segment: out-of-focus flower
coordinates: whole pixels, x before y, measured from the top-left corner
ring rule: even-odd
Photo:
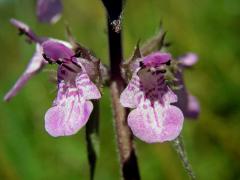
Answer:
[[[164,75],[166,71],[166,67],[169,63],[171,59],[171,54],[157,52],[136,60],[139,63],[138,68],[136,68],[130,81],[125,90],[121,93],[120,100],[121,104],[125,107],[134,108],[128,116],[128,124],[132,131],[135,136],[144,141],[148,143],[152,143],[168,141],[174,140],[180,133],[182,128],[184,119],[183,114],[179,108],[170,104],[177,101],[177,97],[170,88],[166,84]]]
[[[47,23],[55,23],[60,19],[63,7],[62,6],[61,0],[38,0],[37,3],[37,17],[40,22]]]
[[[186,67],[190,67],[194,65],[196,62],[197,64],[198,58],[198,56],[194,53],[187,53],[187,54],[183,56],[178,59],[179,61],[182,65],[182,66]]]
[[[53,107],[48,110],[45,115],[45,128],[49,134],[55,137],[72,135],[76,133],[86,124],[93,109],[93,103],[88,100],[95,99],[99,99],[101,95],[98,89],[94,83],[90,79],[85,68],[81,63],[80,58],[76,58],[72,50],[67,47],[63,44],[52,40],[49,40],[43,43],[43,51],[45,59],[51,63],[55,63],[59,64],[58,73],[58,93],[56,98],[53,103]]]
[[[16,95],[18,91],[20,91],[30,78],[43,68],[44,64],[46,64],[46,62],[42,56],[42,49],[41,45],[45,38],[38,37],[27,25],[20,21],[13,19],[11,19],[11,23],[16,27],[19,29],[20,33],[26,35],[29,41],[33,42],[36,44],[36,48],[35,52],[28,65],[26,69],[22,75],[19,78],[12,88],[8,92],[5,96],[4,99],[5,101],[9,101],[12,97]]]
[[[178,102],[175,103],[175,105],[179,107],[183,112],[185,117],[191,118],[193,119],[197,119],[199,115],[200,110],[200,106],[198,100],[187,91],[184,81],[183,74],[185,68],[188,68],[194,65],[198,60],[198,58],[196,54],[192,53],[189,53],[177,59],[178,61],[178,69],[175,75],[177,79],[177,85],[180,87],[179,90],[175,90],[174,92],[176,93],[179,98]]]

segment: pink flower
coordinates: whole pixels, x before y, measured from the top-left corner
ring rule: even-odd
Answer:
[[[183,56],[178,59],[182,65],[186,67],[190,67],[197,63],[198,59],[198,56],[194,53],[187,53],[187,54]]]
[[[175,105],[179,107],[183,112],[184,116],[189,118],[196,119],[198,118],[200,110],[200,106],[198,101],[197,98],[190,94],[187,89],[184,82],[183,73],[185,69],[185,68],[189,68],[195,64],[198,60],[198,56],[196,54],[192,53],[187,53],[186,55],[179,58],[178,59],[179,65],[179,69],[175,75],[178,80],[178,84],[181,88],[179,90],[175,90],[175,93],[180,97],[178,102],[175,103]]]
[[[10,22],[19,29],[21,34],[25,34],[29,41],[36,43],[36,51],[23,74],[20,77],[11,90],[5,95],[4,99],[7,101],[17,94],[30,78],[39,72],[47,62],[52,63],[56,63],[60,65],[58,69],[58,94],[53,104],[53,107],[48,110],[45,117],[45,126],[47,131],[53,136],[61,136],[75,134],[87,121],[93,108],[93,106],[90,99],[99,99],[101,95],[98,89],[90,79],[87,73],[93,71],[91,68],[93,63],[92,63],[85,59],[75,57],[74,53],[71,49],[71,45],[67,42],[46,38],[38,37],[27,25],[20,21],[13,19]],[[96,72],[91,74],[96,75]]]
[[[11,19],[11,24],[15,26],[19,31],[21,35],[25,35],[28,41],[36,44],[36,49],[34,54],[27,66],[26,69],[13,86],[7,93],[4,98],[5,101],[8,101],[20,91],[31,78],[43,69],[43,68],[47,63],[47,61],[43,58],[42,53],[43,55],[42,43],[51,38],[40,37],[35,34],[28,25],[20,21],[15,19]],[[70,47],[70,44],[66,42],[58,40],[54,40],[62,43],[69,47]]]
[[[54,137],[61,136],[65,136],[72,135],[76,133],[86,124],[93,109],[93,103],[88,100],[95,99],[99,99],[101,95],[98,89],[90,79],[84,67],[81,63],[80,59],[76,58],[72,50],[67,47],[63,44],[52,40],[49,40],[43,43],[43,47],[44,57],[50,62],[59,64],[58,73],[58,93],[52,107],[46,112],[45,117],[45,127],[48,133]]]
[[[37,10],[37,16],[39,21],[45,23],[54,23],[58,21],[60,19],[63,7],[62,6],[61,0],[38,0],[37,3],[37,7],[36,12]]]
[[[135,136],[144,141],[148,143],[152,143],[168,141],[174,140],[180,133],[182,128],[184,119],[183,114],[179,108],[175,106],[171,105],[171,103],[177,102],[177,97],[172,91],[166,84],[164,76],[165,71],[165,67],[171,59],[171,55],[167,53],[156,52],[149,55],[138,60],[140,68],[139,66],[133,74],[132,78],[126,88],[121,94],[120,99],[121,104],[125,107],[133,108],[133,109],[128,116],[128,124],[132,131]]]

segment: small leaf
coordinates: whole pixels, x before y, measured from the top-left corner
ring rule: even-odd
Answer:
[[[139,39],[135,47],[131,57],[130,57],[128,61],[123,64],[123,66],[124,68],[128,66],[132,63],[137,59],[142,57],[139,44],[140,44],[140,40]]]
[[[141,58],[142,56],[140,50],[140,45],[139,47],[140,41],[139,39],[135,47],[133,55],[130,60],[131,61],[133,61],[137,59],[137,58]]]
[[[123,72],[125,79],[128,81],[132,75],[132,73],[133,73],[135,69],[131,67],[134,66],[134,62],[136,65],[136,61],[137,59],[142,57],[139,44],[140,44],[140,40],[139,40],[136,45],[134,51],[132,55],[127,62],[126,62],[122,64]]]

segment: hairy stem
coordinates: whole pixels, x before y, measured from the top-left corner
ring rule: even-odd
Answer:
[[[127,124],[127,120],[128,110],[121,106],[119,98],[121,93],[126,85],[124,80],[121,74],[121,68],[120,68],[122,61],[123,57],[122,52],[121,29],[117,31],[112,22],[120,17],[122,10],[122,0],[118,0],[114,1],[110,0],[102,0],[107,10],[108,14],[108,34],[109,46],[110,68],[110,86],[111,92],[114,117],[115,121],[114,120],[116,131],[116,135],[121,169],[121,173],[124,180],[139,180],[140,178],[138,167],[137,160],[134,149],[133,141],[133,137],[131,132]]]
[[[173,141],[173,146],[181,160],[184,168],[186,171],[189,177],[189,179],[194,180],[196,179],[195,175],[193,171],[189,161],[188,160],[186,152],[184,146],[182,137],[181,135]]]
[[[112,101],[114,113],[115,124],[116,132],[118,147],[119,157],[120,155],[121,171],[124,180],[139,180],[140,178],[138,167],[137,160],[134,149],[133,142],[133,137],[131,132],[127,124],[126,119],[128,112],[125,108],[122,107],[119,101],[119,97],[122,87],[121,82],[119,82],[113,81],[110,86],[111,89]]]

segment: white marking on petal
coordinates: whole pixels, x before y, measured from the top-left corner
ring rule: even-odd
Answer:
[[[72,135],[78,132],[86,123],[92,111],[93,107],[92,103],[89,101],[87,101],[83,98],[78,95],[78,89],[76,88],[69,88],[67,91],[65,98],[64,98],[60,101],[61,103],[56,106],[53,107],[48,110],[45,116],[45,127],[48,133],[53,136],[55,137],[60,136],[67,136]]]
[[[76,81],[76,86],[81,92],[83,97],[88,100],[93,99],[98,99],[102,96],[101,95],[98,89],[95,84],[91,81],[86,73],[79,73],[76,77],[75,83]]]
[[[122,93],[121,92],[120,99],[120,103],[125,107],[133,108],[137,107],[137,106],[142,98],[143,98],[143,93],[140,89],[140,80],[137,74],[137,70],[133,75],[133,76],[129,83]]]
[[[128,124],[131,129],[132,130],[134,135],[138,137],[140,139],[148,143],[154,143],[159,142],[170,141],[174,139],[178,136],[181,131],[184,117],[180,109],[172,105],[164,106],[157,102],[155,102],[154,105],[149,105],[149,103],[145,103],[137,108],[136,110],[131,111],[128,117]]]

